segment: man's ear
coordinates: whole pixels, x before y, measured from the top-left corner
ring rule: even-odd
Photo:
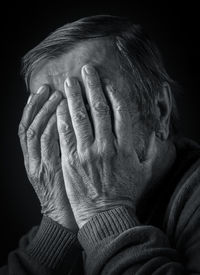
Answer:
[[[156,99],[156,105],[155,105],[157,117],[159,124],[159,129],[158,129],[156,134],[160,139],[165,140],[168,138],[169,134],[170,123],[170,119],[172,107],[172,101],[171,90],[170,86],[166,81],[163,85],[161,90],[158,95]]]

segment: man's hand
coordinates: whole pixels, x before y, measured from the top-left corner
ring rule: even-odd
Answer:
[[[23,113],[22,119],[19,126],[19,133],[20,141],[24,157],[25,166],[28,177],[40,201],[42,213],[46,215],[62,225],[74,231],[77,227],[65,190],[61,165],[59,143],[57,128],[56,115],[55,111],[62,98],[62,94],[56,91],[49,98],[49,88],[45,85],[40,88],[37,94],[31,95]]]
[[[147,181],[151,175],[151,170],[152,158],[148,158],[144,163],[141,164],[133,147],[133,138],[131,118],[122,96],[110,85],[106,87],[105,92],[108,98],[111,108],[109,106],[102,89],[98,75],[93,67],[88,65],[83,67],[82,74],[84,85],[92,119],[90,120],[83,101],[81,89],[78,81],[74,78],[68,79],[65,83],[65,91],[67,99],[62,100],[57,109],[57,122],[60,141],[62,160],[62,166],[66,190],[73,212],[79,228],[83,226],[87,221],[100,212],[119,206],[127,206],[135,209],[135,202],[137,187],[143,181]],[[112,126],[111,119],[112,116],[114,121]],[[151,155],[152,141],[149,156]]]

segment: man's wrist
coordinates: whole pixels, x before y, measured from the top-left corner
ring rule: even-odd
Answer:
[[[78,231],[78,227],[76,222],[73,216],[71,210],[70,212],[66,210],[67,211],[63,210],[59,211],[60,210],[55,210],[57,211],[50,212],[44,215],[51,219],[55,222],[56,222],[65,228],[75,233]]]
[[[123,207],[127,207],[131,209],[132,213],[135,213],[135,207],[132,201],[127,201],[129,200],[124,201],[120,200],[121,201],[109,201],[99,202],[94,205],[96,206],[87,207],[83,207],[78,211],[77,220],[76,218],[79,228],[80,228],[94,217],[99,214],[113,209]]]
[[[33,239],[26,248],[26,252],[33,258],[38,262],[42,264],[43,266],[51,268],[57,268],[62,265],[66,258],[72,260],[79,251],[80,253],[80,247],[79,243],[77,239],[77,234],[76,234],[65,228],[61,225],[54,221],[50,218],[44,215],[43,216],[41,223],[36,234]],[[70,260],[67,264],[71,264]]]
[[[134,210],[128,207],[122,207],[117,207],[100,213],[96,215],[86,223],[81,228],[78,233],[78,237],[79,241],[86,252],[93,250],[97,243],[105,239],[110,236],[115,236],[127,230],[136,226],[140,225],[140,224],[135,214]]]

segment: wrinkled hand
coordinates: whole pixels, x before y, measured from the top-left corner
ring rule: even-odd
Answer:
[[[25,168],[29,179],[38,197],[41,205],[41,212],[57,222],[70,229],[75,230],[77,227],[65,190],[60,157],[59,141],[57,129],[56,114],[56,109],[62,98],[61,93],[55,92],[49,97],[50,92],[48,86],[45,85],[40,88],[38,93],[30,96],[28,103],[25,107],[19,127],[19,133],[20,141],[24,157]]]
[[[91,115],[90,119],[83,100],[80,86],[78,81],[74,78],[65,80],[65,91],[67,99],[62,100],[57,109],[57,122],[60,141],[62,160],[62,166],[66,190],[77,223],[80,228],[95,215],[103,211],[119,206],[127,206],[135,209],[135,199],[137,186],[143,181],[150,177],[151,169],[151,159],[141,164],[133,147],[132,128],[131,119],[125,102],[120,94],[111,85],[107,85],[105,92],[108,98],[107,101],[101,86],[98,74],[93,67],[88,65],[83,67],[82,72],[82,76],[85,88],[87,100],[90,108]],[[112,126],[111,115],[114,121]],[[111,108],[109,107],[108,100],[110,103]]]

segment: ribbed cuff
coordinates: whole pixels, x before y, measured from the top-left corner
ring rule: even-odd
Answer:
[[[97,243],[103,240],[112,235],[118,235],[126,230],[134,227],[138,225],[140,225],[139,224],[138,220],[134,217],[134,213],[132,213],[131,209],[126,207],[118,207],[104,212],[102,212],[96,215],[90,220],[79,230],[78,235],[78,239],[85,250],[86,250],[94,248]]]
[[[81,249],[77,239],[77,235],[55,222],[51,219],[45,216],[43,216],[40,226],[36,235],[32,241],[29,245],[26,250],[29,255],[41,264],[49,268],[54,269],[62,264],[63,260],[67,255],[72,255],[77,249]]]

